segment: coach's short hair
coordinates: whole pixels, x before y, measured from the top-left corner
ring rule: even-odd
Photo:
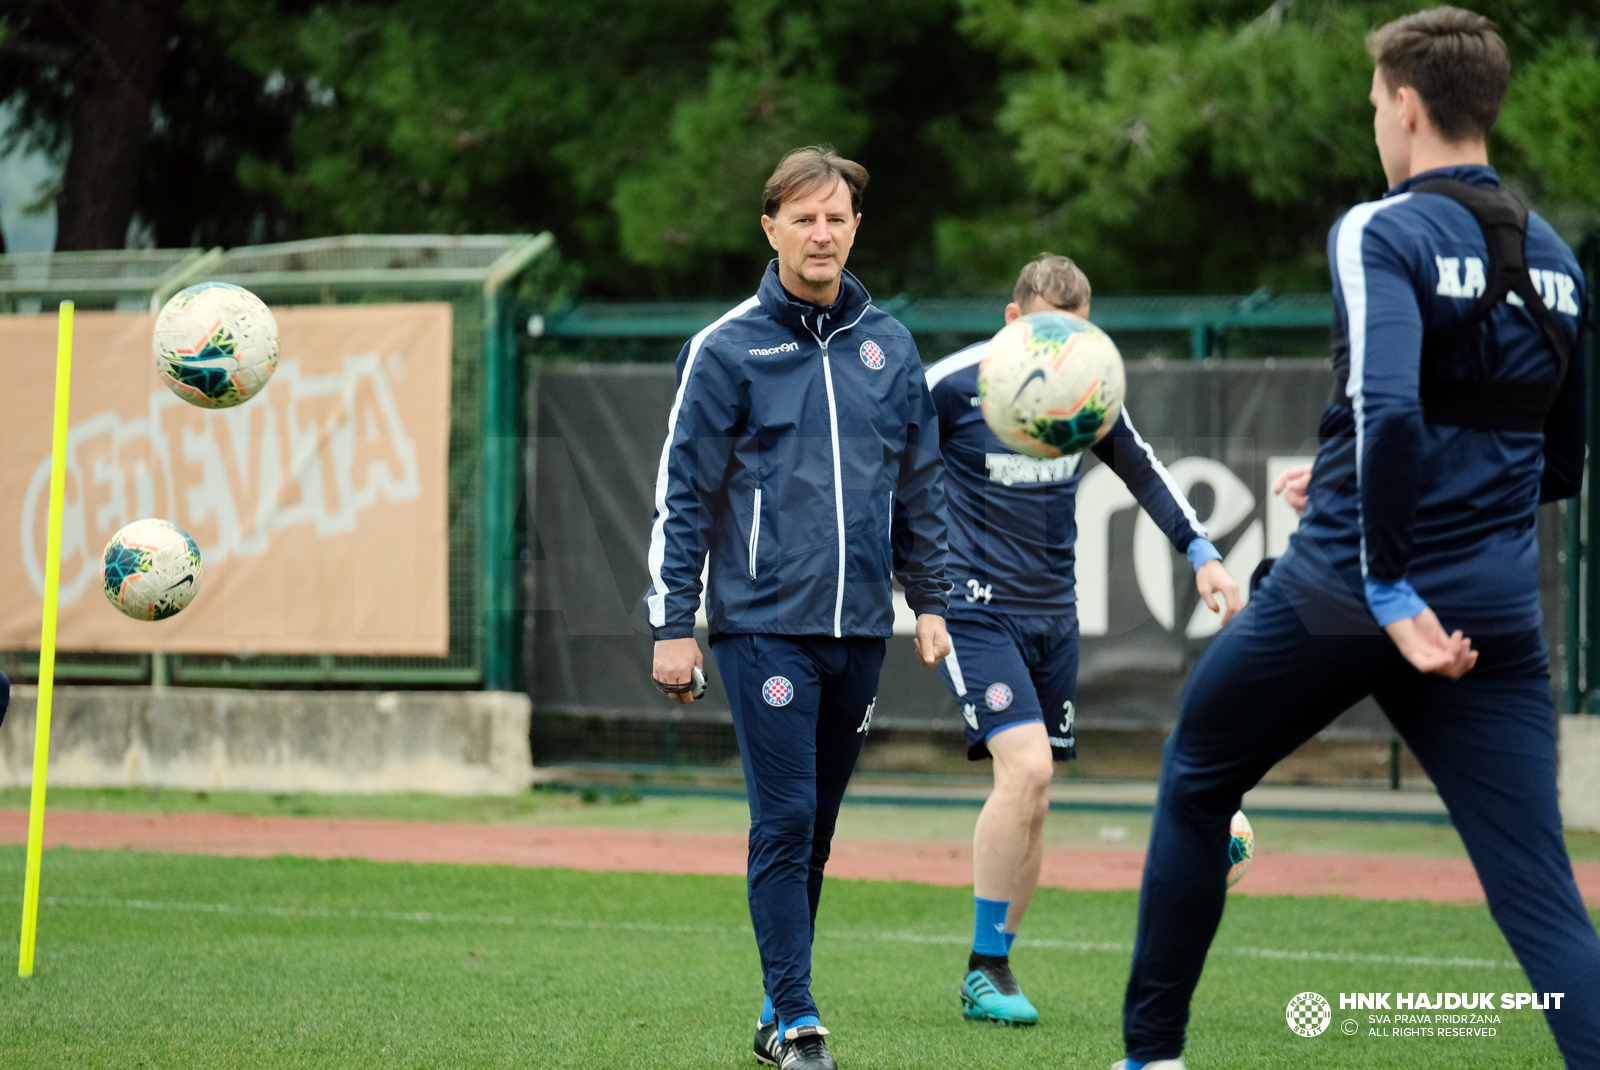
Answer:
[[[1448,142],[1487,137],[1496,120],[1509,83],[1510,65],[1506,45],[1487,18],[1461,8],[1440,6],[1397,19],[1371,32],[1365,42],[1391,95],[1407,85],[1419,94],[1435,127]]]
[[[850,193],[852,215],[860,212],[862,193],[869,180],[869,174],[862,165],[839,156],[831,145],[821,144],[793,150],[784,156],[766,183],[764,190],[764,215],[775,217],[783,203],[825,187],[830,189],[842,178]]]
[[[1022,269],[1013,291],[1013,301],[1024,310],[1033,298],[1038,297],[1054,307],[1069,310],[1079,308],[1090,300],[1091,290],[1087,277],[1069,257],[1044,252]]]

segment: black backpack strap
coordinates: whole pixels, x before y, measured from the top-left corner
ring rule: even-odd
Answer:
[[[1554,316],[1538,292],[1527,265],[1526,244],[1529,209],[1510,191],[1477,186],[1449,178],[1432,178],[1416,184],[1412,191],[1434,193],[1454,199],[1472,214],[1484,235],[1488,253],[1484,291],[1460,321],[1423,334],[1419,391],[1428,423],[1496,430],[1540,431],[1565,379],[1570,361],[1570,347]],[[1558,359],[1557,373],[1550,383],[1507,383],[1484,378],[1446,377],[1450,360],[1476,338],[1489,314],[1510,294],[1516,295],[1534,318]]]

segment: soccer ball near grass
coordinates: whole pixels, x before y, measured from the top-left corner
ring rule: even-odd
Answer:
[[[152,348],[158,371],[168,386],[178,397],[203,408],[226,408],[240,404],[263,390],[274,371],[279,357],[278,329],[271,311],[257,296],[242,287],[220,282],[205,282],[187,288],[174,295],[160,312],[154,330]]]
[[[1231,842],[1228,849],[1230,865],[1226,884],[1230,888],[1237,884],[1247,873],[1253,857],[1254,845],[1252,826],[1242,811],[1237,811],[1230,821]]]
[[[1086,450],[1106,435],[1119,417],[1125,390],[1125,376],[1121,357],[1113,342],[1103,331],[1079,316],[1049,310],[1020,317],[996,334],[979,366],[978,392],[985,421],[1005,445],[1020,453],[1039,458],[1054,458]]]
[[[130,523],[114,534],[103,552],[103,588],[109,601],[126,615],[138,620],[153,621],[173,616],[189,605],[199,590],[202,570],[200,553],[194,539],[174,525],[162,519],[142,519]]]

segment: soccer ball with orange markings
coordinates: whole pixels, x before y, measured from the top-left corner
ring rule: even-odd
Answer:
[[[1230,822],[1231,839],[1229,849],[1230,868],[1227,877],[1227,885],[1230,889],[1243,878],[1250,867],[1254,851],[1253,829],[1249,821],[1242,811],[1237,811]]]
[[[1051,310],[1022,316],[996,334],[979,366],[978,392],[985,421],[1005,445],[1020,453],[1037,458],[1053,458],[1080,452],[1104,438],[1119,417],[1125,390],[1125,372],[1117,347],[1103,331],[1079,316]]]
[[[103,551],[103,589],[109,601],[128,617],[148,621],[160,620],[174,615],[190,604],[199,589],[202,572],[201,557],[197,545],[186,532],[163,519],[141,519],[126,525],[113,535]]]
[[[257,296],[242,287],[222,282],[205,282],[186,288],[172,297],[160,312],[154,329],[152,348],[158,371],[165,383],[178,397],[203,408],[226,408],[241,404],[264,389],[279,360],[278,327],[270,310]]]

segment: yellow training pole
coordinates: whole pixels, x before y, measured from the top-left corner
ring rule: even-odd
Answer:
[[[59,305],[57,357],[45,584],[27,858],[18,975],[24,978],[32,976],[42,855],[42,841],[56,641],[65,483],[65,459],[68,425],[74,303],[66,300]]]

